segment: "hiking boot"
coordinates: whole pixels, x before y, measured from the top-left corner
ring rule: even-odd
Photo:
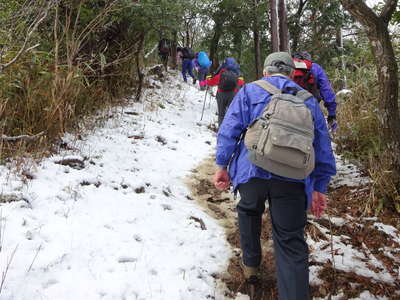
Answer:
[[[245,279],[250,283],[255,283],[259,280],[260,274],[259,267],[253,267],[247,266],[242,262],[244,261],[240,260],[240,266],[243,272]]]
[[[193,78],[193,84],[196,84],[196,80],[197,82],[196,78]]]

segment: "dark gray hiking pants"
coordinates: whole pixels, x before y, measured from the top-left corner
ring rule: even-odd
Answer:
[[[237,92],[232,91],[228,92],[218,92],[216,96],[218,109],[218,126],[220,127],[221,124],[224,118],[226,112],[234,97],[236,93]]]
[[[238,185],[241,199],[237,206],[239,223],[240,237],[244,265],[255,267],[260,265],[262,256],[260,240],[262,216],[265,209],[265,201],[269,200],[269,208],[272,226],[272,233],[274,244],[279,299],[288,300],[304,300],[309,299],[308,247],[304,238],[304,228],[306,224],[306,197],[303,184],[275,179],[267,180],[256,178],[252,178],[248,183]]]

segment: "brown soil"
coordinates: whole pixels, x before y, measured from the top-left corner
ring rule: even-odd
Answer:
[[[329,208],[326,213],[331,217],[346,217],[349,221],[340,226],[331,223],[329,219],[314,219],[306,228],[306,234],[315,241],[323,240],[327,241],[324,246],[319,249],[310,249],[310,253],[332,247],[332,251],[337,251],[330,243],[329,237],[312,224],[313,222],[326,229],[333,235],[338,236],[344,235],[350,237],[344,241],[360,251],[367,252],[366,257],[373,255],[378,260],[394,278],[400,278],[400,245],[389,236],[373,226],[376,221],[367,218],[373,216],[365,205],[369,192],[368,187],[351,188],[347,187],[341,187],[329,193]],[[210,157],[202,162],[194,169],[187,183],[192,192],[192,197],[212,216],[217,219],[225,229],[227,239],[234,250],[234,254],[231,258],[226,274],[219,275],[229,289],[232,297],[239,293],[250,295],[250,286],[246,284],[239,265],[240,253],[240,240],[238,232],[236,206],[237,201],[231,193],[221,192],[215,189],[212,183],[212,177],[215,171],[214,159]],[[364,291],[368,291],[373,295],[390,299],[400,299],[400,282],[392,284],[374,280],[368,277],[361,276],[353,272],[346,272],[335,269],[330,260],[326,263],[313,261],[313,255],[310,255],[310,266],[315,265],[321,267],[318,273],[318,278],[323,282],[319,286],[311,286],[311,293],[313,297],[325,297],[329,300],[331,296],[341,294],[343,299],[357,298]],[[269,215],[266,211],[263,217],[262,245],[263,251],[263,260],[261,266],[261,278],[254,291],[252,299],[257,300],[277,299],[277,289],[275,277],[275,265],[271,237],[271,228],[269,220]],[[399,216],[386,211],[377,221],[394,226],[399,230]],[[381,272],[379,268],[367,263],[369,269],[376,273]],[[390,255],[382,253],[382,247],[388,247]]]

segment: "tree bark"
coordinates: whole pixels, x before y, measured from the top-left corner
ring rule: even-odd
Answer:
[[[218,49],[218,45],[222,32],[223,27],[221,22],[216,22],[214,26],[214,34],[210,44],[210,60],[212,61],[212,65],[211,70],[214,71],[216,70],[219,65],[218,54],[217,56]]]
[[[236,55],[238,63],[240,63],[242,55],[243,42],[242,41],[242,32],[241,30],[237,30],[234,34],[233,42],[235,51],[236,51]]]
[[[378,117],[381,129],[381,136],[387,151],[384,152],[388,157],[393,177],[397,177],[397,189],[400,190],[400,182],[399,178],[400,170],[400,117],[398,103],[398,91],[399,87],[398,76],[398,69],[394,52],[388,28],[388,24],[397,5],[398,0],[386,0],[386,3],[379,16],[374,13],[362,0],[341,0],[343,7],[347,9],[356,20],[361,23],[366,30],[371,45],[377,71],[380,93],[380,98],[378,110]]]
[[[347,87],[347,79],[345,71],[346,69],[345,59],[344,52],[343,41],[343,37],[342,28],[340,27],[336,29],[336,42],[337,48],[340,52],[340,68],[343,74],[341,79],[339,88],[342,89],[348,88]]]
[[[170,52],[171,56],[171,62],[172,68],[176,70],[178,66],[177,63],[177,33],[175,30],[173,33],[173,40],[171,42],[171,48]]]
[[[137,49],[135,55],[137,73],[138,77],[137,86],[137,90],[135,98],[135,102],[139,102],[141,98],[143,85],[144,75],[142,71],[141,66],[140,59],[141,61],[141,55],[143,48],[145,36],[145,32],[141,32],[139,36],[138,48]]]
[[[189,25],[189,21],[186,25],[186,40],[185,45],[188,47],[190,47],[190,34]]]
[[[253,28],[254,48],[255,68],[255,74],[257,79],[261,78],[262,76],[261,55],[260,45],[261,45],[260,41],[259,26],[257,11],[259,0],[254,0],[254,11],[255,11],[253,24]]]
[[[271,26],[271,38],[272,52],[276,52],[279,51],[279,42],[278,25],[277,6],[277,2],[275,2],[279,0],[270,0],[269,2],[270,6]]]
[[[287,52],[289,50],[288,31],[287,17],[286,4],[285,0],[278,0],[279,2],[278,12],[279,28],[279,50]]]
[[[255,64],[255,74],[257,79],[261,78],[262,77],[262,73],[260,49],[260,39],[259,30],[254,28],[253,30],[254,42],[254,46]]]

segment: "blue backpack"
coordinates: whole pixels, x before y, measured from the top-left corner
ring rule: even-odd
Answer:
[[[211,61],[209,59],[207,55],[204,51],[200,51],[197,58],[198,62],[201,67],[207,68],[211,65]]]

